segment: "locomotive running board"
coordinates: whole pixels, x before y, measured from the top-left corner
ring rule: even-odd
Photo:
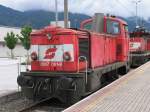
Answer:
[[[82,75],[85,73],[69,73],[65,72],[67,73],[63,72],[62,73],[58,72],[37,72],[31,71],[33,72],[28,71],[30,72],[21,72],[21,75],[28,76],[41,77],[59,77],[63,75],[70,77],[79,78],[85,77]]]
[[[115,70],[121,67],[126,66],[126,63],[124,62],[117,62],[115,63],[109,64],[103,67],[100,67],[93,70],[93,71],[97,72],[95,71],[101,71],[102,74],[104,74],[113,70]]]

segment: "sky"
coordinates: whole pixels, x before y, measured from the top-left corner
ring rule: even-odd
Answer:
[[[75,13],[82,13],[87,14],[92,16],[95,12],[108,13],[113,14],[119,16],[127,17],[131,16],[135,16],[135,5],[135,1],[140,1],[142,2],[138,3],[138,16],[148,19],[150,16],[150,0],[68,0],[69,2],[69,11]],[[30,10],[34,10],[41,9],[53,11],[55,10],[55,0],[0,0],[0,4],[17,10],[23,11]],[[57,0],[58,2],[58,9],[59,11],[63,11],[63,0]]]

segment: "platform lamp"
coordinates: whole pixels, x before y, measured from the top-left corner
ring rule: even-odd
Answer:
[[[135,3],[136,7],[136,19],[135,17],[136,21],[135,19],[136,23],[136,27],[138,27],[138,4],[143,0],[135,0],[131,2]]]
[[[57,27],[58,25],[58,2],[59,1],[55,0],[55,23]]]
[[[64,0],[64,27],[67,28],[68,28],[68,0]]]

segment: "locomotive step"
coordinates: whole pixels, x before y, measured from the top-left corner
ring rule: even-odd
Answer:
[[[149,112],[150,108],[150,73],[150,62],[149,62],[130,72],[126,75],[117,80],[109,85],[105,87],[93,94],[79,102],[67,109],[62,112],[66,112],[109,112]]]

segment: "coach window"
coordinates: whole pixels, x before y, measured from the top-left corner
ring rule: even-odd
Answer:
[[[107,21],[107,33],[110,34],[114,34],[115,35],[120,34],[120,31],[119,22],[108,20]]]

